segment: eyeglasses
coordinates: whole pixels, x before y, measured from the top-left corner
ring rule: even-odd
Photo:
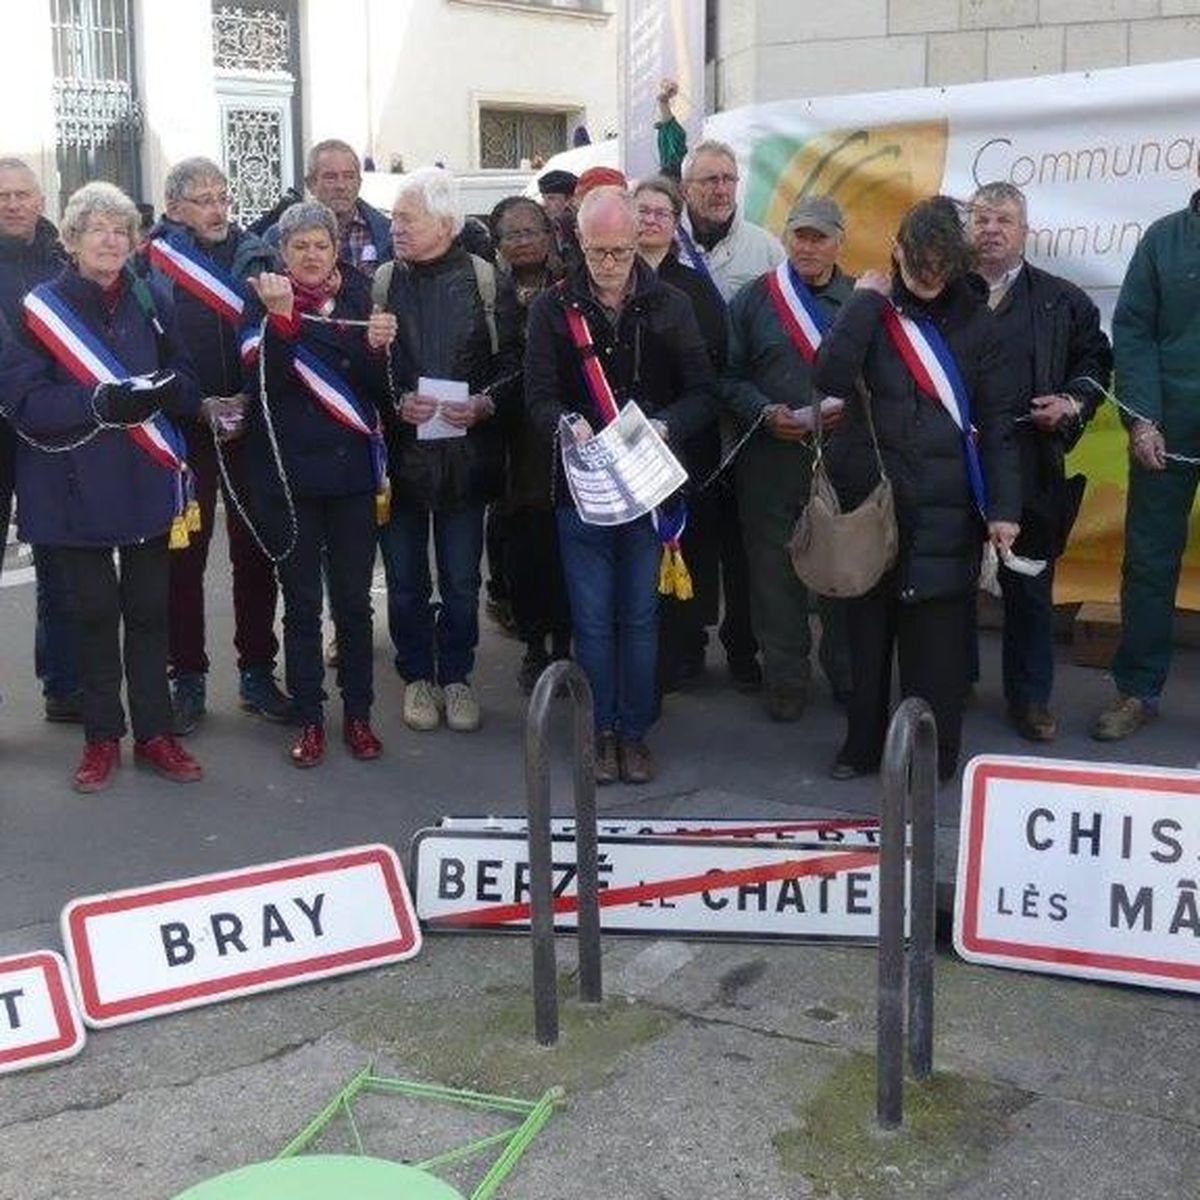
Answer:
[[[118,240],[131,241],[132,237],[131,230],[125,226],[103,224],[99,225],[90,225],[80,231],[80,237],[86,237],[98,241],[110,237]]]
[[[738,183],[740,176],[736,173],[719,173],[695,177],[691,181],[704,188],[713,188],[719,185],[733,186]]]
[[[504,243],[529,242],[545,236],[547,232],[541,228],[521,228],[504,231],[499,234],[499,240]]]
[[[637,207],[636,214],[639,220],[661,224],[672,223],[675,219],[674,209],[668,208]]]
[[[621,247],[583,247],[583,253],[589,261],[599,264],[608,261],[614,264],[623,264],[631,260],[636,251],[636,246],[623,246]]]
[[[183,196],[183,200],[202,209],[227,207],[230,203],[230,196],[226,193],[218,193],[214,194],[205,194],[197,196]]]

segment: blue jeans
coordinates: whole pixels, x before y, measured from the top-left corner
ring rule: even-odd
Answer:
[[[478,636],[478,607],[481,582],[480,567],[484,534],[484,505],[443,513],[405,504],[394,504],[391,518],[379,533],[388,590],[389,631],[396,650],[395,662],[398,672],[407,681],[430,680],[442,685],[465,682],[472,671]],[[432,522],[439,602],[433,605],[428,542]]]
[[[605,527],[584,524],[573,508],[559,508],[557,515],[561,554],[567,582],[575,640],[575,657],[587,676],[593,692],[597,733],[615,733],[624,740],[640,740],[655,719],[659,600],[657,585],[662,547],[648,516],[625,526]]]
[[[1003,596],[1004,618],[1002,638],[1003,650],[1002,666],[1004,695],[1010,709],[1022,709],[1031,704],[1048,704],[1052,692],[1054,675],[1053,614],[1052,598],[1054,562],[1050,561],[1042,573],[1032,578],[1001,568],[999,575]]]
[[[80,689],[78,662],[78,642],[71,590],[64,568],[53,547],[36,545],[33,549],[36,583],[35,672],[42,683],[44,696],[59,699],[74,696]]]

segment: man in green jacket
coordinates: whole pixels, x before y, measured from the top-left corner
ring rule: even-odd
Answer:
[[[749,564],[752,625],[763,652],[766,708],[772,720],[797,721],[805,705],[811,673],[811,640],[808,593],[793,571],[787,547],[792,529],[809,495],[812,460],[812,402],[811,361],[821,337],[853,290],[853,282],[836,264],[844,239],[844,219],[836,203],[826,196],[798,198],[788,216],[783,237],[788,261],[748,284],[734,298],[730,307],[730,356],[723,391],[724,403],[742,434],[753,429],[735,459],[735,484],[744,544]],[[836,602],[821,600],[821,664],[839,701],[849,696],[851,683],[842,612]]]
[[[1112,668],[1118,695],[1097,718],[1091,731],[1096,740],[1123,739],[1155,715],[1171,657],[1174,603],[1182,555],[1187,543],[1189,518],[1200,473],[1194,461],[1200,454],[1200,191],[1196,191],[1187,208],[1154,222],[1143,236],[1125,276],[1113,320],[1116,387],[1128,431],[1130,457],[1121,606],[1123,635]]]

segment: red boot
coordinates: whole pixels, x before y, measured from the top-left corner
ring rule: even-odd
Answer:
[[[290,750],[290,755],[293,765],[303,769],[315,767],[323,760],[325,749],[325,734],[323,725],[314,723],[303,726],[299,737]]]
[[[179,743],[173,735],[165,734],[134,744],[135,761],[137,765],[151,769],[164,778],[177,783],[186,783],[202,779],[202,769],[196,761]]]
[[[86,742],[82,757],[74,775],[73,782],[75,790],[82,793],[92,793],[101,791],[109,786],[121,759],[119,738]]]
[[[382,743],[370,726],[368,720],[361,718],[348,718],[344,724],[343,739],[353,758],[360,760],[372,760],[378,758],[382,752]]]

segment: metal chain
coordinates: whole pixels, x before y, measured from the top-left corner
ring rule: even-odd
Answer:
[[[89,411],[96,425],[75,441],[60,445],[52,445],[41,443],[13,424],[12,427],[19,439],[31,447],[45,453],[55,454],[70,452],[80,448],[89,443],[102,432],[108,430],[125,430],[135,426],[105,421],[96,410],[96,401],[105,383],[95,385],[89,401]]]
[[[277,476],[282,486],[290,524],[290,533],[287,548],[277,555],[268,550],[258,530],[251,520],[231,480],[216,428],[210,424],[220,474],[227,495],[232,502],[238,516],[249,531],[260,550],[270,562],[277,564],[291,555],[298,539],[298,523],[291,488],[284,468],[270,409],[266,385],[266,350],[265,339],[268,317],[264,315],[259,328],[258,367],[260,403]]]

